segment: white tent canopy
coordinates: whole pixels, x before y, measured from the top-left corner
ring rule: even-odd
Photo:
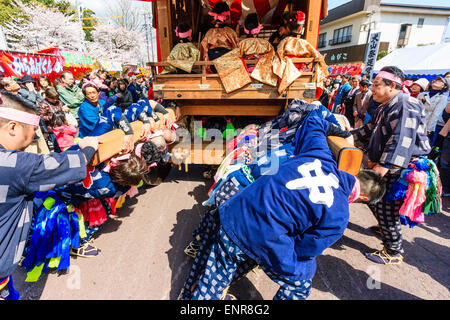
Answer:
[[[450,71],[450,43],[443,43],[440,44],[416,47],[410,47],[397,49],[375,63],[374,72],[378,72],[382,68],[386,66],[396,66],[402,70],[405,75],[411,74],[420,75],[432,75],[443,74],[448,71]]]

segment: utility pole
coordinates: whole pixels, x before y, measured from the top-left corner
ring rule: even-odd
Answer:
[[[153,41],[153,32],[152,28],[153,30],[152,24],[150,24],[150,42],[152,55],[152,62],[155,62],[154,52]],[[153,21],[152,10],[149,16],[150,16],[150,23]]]
[[[77,6],[77,11],[79,19],[80,24],[81,36],[81,44],[80,51],[84,51],[85,47],[84,42],[85,34],[84,36],[83,23],[83,13],[84,9],[81,4],[78,7],[78,1],[76,2]]]
[[[147,18],[147,14],[145,12],[143,13],[144,19],[145,34],[146,40],[147,54],[148,62],[150,62],[149,45],[148,29]]]

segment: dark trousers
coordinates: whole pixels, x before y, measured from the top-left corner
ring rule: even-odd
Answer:
[[[211,244],[210,248],[206,251],[199,251],[199,254],[205,256],[206,263],[202,267],[197,281],[190,289],[192,293],[184,291],[183,299],[202,300],[217,300],[221,299],[224,291],[233,282],[241,278],[250,271],[257,266],[256,262],[245,255],[237,245],[233,243],[222,228],[220,227]],[[311,279],[303,280],[292,280],[276,274],[262,267],[267,276],[272,280],[278,284],[280,288],[274,297],[274,300],[304,300],[309,296],[312,285]],[[191,272],[197,271],[199,266],[194,263]]]
[[[450,193],[450,135],[448,135],[444,140],[442,144],[441,154],[440,159],[440,169],[441,180],[443,188],[443,193]]]
[[[375,205],[369,207],[376,218],[380,227],[383,244],[389,254],[403,253],[402,242],[401,223],[399,214],[399,210],[404,200],[398,200],[390,202],[386,202],[385,197]],[[387,189],[385,194],[389,194],[393,184],[395,183],[400,176],[400,172],[394,174],[388,173],[383,179],[385,180]]]

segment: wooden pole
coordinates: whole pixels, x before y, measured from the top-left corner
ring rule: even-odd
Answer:
[[[161,0],[156,2],[157,7],[158,23],[158,32],[161,51],[161,56],[162,62],[166,60],[170,53],[172,45],[172,29],[170,7],[170,0]]]

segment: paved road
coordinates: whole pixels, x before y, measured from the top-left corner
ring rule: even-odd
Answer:
[[[103,251],[95,258],[72,258],[70,272],[64,274],[52,273],[43,276],[37,283],[24,283],[25,272],[20,267],[14,274],[16,287],[21,293],[23,299],[140,299],[163,300],[176,299],[193,261],[182,252],[205,211],[201,204],[211,184],[202,177],[202,167],[192,165],[187,173],[173,169],[164,183],[159,186],[143,190],[136,198],[128,199],[125,207],[118,211],[118,216],[108,220],[93,243]],[[371,300],[386,299],[450,299],[450,201],[444,201],[444,214],[427,217],[426,224],[410,229],[403,226],[405,255],[404,263],[399,266],[382,266],[373,264],[363,256],[363,252],[381,247],[381,241],[366,228],[377,223],[366,206],[361,204],[351,204],[350,223],[342,238],[318,258],[318,269],[313,282],[313,289],[309,299],[367,299]],[[271,299],[278,288],[261,270],[249,275],[231,287],[230,291],[241,299]]]

